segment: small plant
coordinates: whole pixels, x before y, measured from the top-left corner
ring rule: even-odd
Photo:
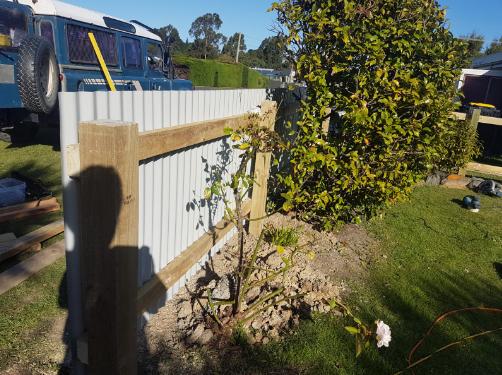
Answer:
[[[338,301],[333,300],[329,302],[331,309],[341,312],[345,318],[349,318],[354,321],[354,326],[346,326],[345,330],[355,337],[355,346],[356,358],[362,354],[364,350],[370,347],[372,341],[375,340],[378,348],[385,347],[389,347],[391,340],[391,330],[389,326],[380,320],[375,321],[373,330],[370,325],[363,323],[363,321],[353,315],[349,308]]]
[[[299,233],[297,229],[292,227],[282,228],[276,228],[271,225],[266,226],[264,235],[265,237],[265,241],[276,246],[289,247],[298,245],[299,239]]]
[[[296,254],[304,250],[298,246],[298,234],[294,235],[292,231],[285,231],[289,234],[282,239],[291,245],[295,244],[295,248],[286,254],[284,247],[277,245],[277,250],[282,260],[282,265],[277,269],[258,267],[258,255],[261,250],[266,231],[262,231],[252,253],[248,258],[244,252],[245,236],[243,202],[249,194],[254,182],[253,178],[248,173],[248,165],[256,156],[260,152],[274,152],[282,146],[279,136],[271,130],[258,124],[259,116],[251,114],[249,124],[238,130],[227,129],[226,133],[234,143],[233,147],[241,152],[239,168],[228,180],[218,179],[205,193],[205,198],[209,200],[215,197],[225,205],[225,218],[236,225],[238,234],[239,263],[234,275],[236,281],[235,291],[229,300],[219,300],[213,297],[211,290],[207,290],[208,300],[208,310],[219,326],[223,325],[218,312],[220,307],[227,306],[232,306],[232,314],[238,326],[249,321],[261,312],[276,304],[301,297],[300,295],[285,296],[285,288],[280,286],[260,295],[242,312],[242,307],[249,292],[278,279],[293,267]],[[264,272],[266,276],[258,279],[254,278],[257,272]],[[232,194],[233,200],[228,197],[228,190]],[[271,115],[267,113],[262,116]]]

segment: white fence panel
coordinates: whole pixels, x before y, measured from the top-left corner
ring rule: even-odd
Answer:
[[[136,121],[141,132],[243,114],[255,109],[267,98],[266,90],[210,90],[205,91],[187,91],[64,93],[60,94],[61,140],[65,215],[65,238],[67,252],[68,280],[72,293],[69,297],[69,306],[72,317],[72,334],[75,338],[82,332],[79,258],[78,188],[70,179],[66,151],[70,145],[78,144],[78,126],[81,122],[99,120]],[[170,154],[141,162],[139,184],[139,245],[140,249],[138,286],[142,285],[198,239],[213,225],[223,218],[223,206],[200,205],[204,190],[210,183],[212,166],[221,165],[228,145],[224,138],[182,150]],[[199,268],[206,261],[207,257],[194,267],[167,292],[167,298],[171,298]],[[238,164],[238,159],[231,151],[227,173],[234,171]],[[217,252],[234,233],[230,233],[211,250]]]

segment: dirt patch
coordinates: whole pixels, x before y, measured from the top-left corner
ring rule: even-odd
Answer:
[[[229,271],[235,267],[238,251],[235,238],[218,254],[164,307],[148,323],[140,340],[140,350],[141,374],[169,373],[201,374],[224,371],[239,355],[240,348],[228,331],[218,329],[207,313],[206,289],[225,294],[230,292],[228,286],[233,282],[228,276]],[[267,309],[244,325],[250,344],[266,343],[272,340],[279,340],[293,330],[301,318],[315,312],[325,313],[329,311],[326,301],[346,295],[348,281],[365,278],[369,264],[376,258],[377,248],[376,242],[362,227],[354,225],[345,226],[337,233],[316,231],[312,226],[283,215],[275,215],[266,221],[275,228],[294,227],[300,234],[299,245],[305,245],[305,251],[298,255],[294,266],[281,282],[287,294],[305,294],[301,301],[289,301]],[[281,259],[275,246],[266,244],[260,252],[258,265],[280,269]],[[245,248],[249,254],[254,247],[255,238],[249,238]],[[267,293],[278,285],[268,285],[261,293]],[[251,305],[257,297],[252,295],[247,301]],[[221,317],[226,320],[225,311],[221,309]],[[266,275],[257,273],[256,280]]]

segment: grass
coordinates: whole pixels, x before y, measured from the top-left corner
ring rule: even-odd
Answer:
[[[62,203],[61,175],[60,170],[61,165],[60,156],[60,152],[55,150],[53,138],[56,137],[54,129],[43,129],[36,140],[39,144],[33,144],[14,146],[6,142],[0,141],[0,178],[10,177],[10,174],[14,171],[20,172],[23,175],[32,179],[41,181],[43,185],[53,193],[60,203]],[[0,233],[5,233],[12,232],[20,236],[49,223],[61,217],[61,213],[57,213],[40,216],[19,222],[0,224]]]
[[[422,187],[416,190],[410,201],[389,209],[384,218],[367,223],[367,227],[381,242],[383,258],[371,268],[370,276],[364,284],[352,285],[352,293],[348,303],[367,323],[381,318],[392,327],[393,337],[390,348],[379,350],[371,347],[357,362],[354,356],[354,343],[351,336],[343,329],[343,322],[331,316],[319,316],[302,324],[297,332],[282,342],[269,345],[250,353],[248,366],[258,372],[272,373],[339,374],[392,374],[405,367],[408,352],[428,328],[436,316],[448,310],[472,306],[502,307],[502,284],[500,266],[502,259],[502,199],[482,198],[482,211],[477,214],[470,213],[459,205],[466,191]],[[494,374],[502,368],[502,333],[479,339],[441,354],[419,368],[416,374]],[[415,358],[419,358],[450,342],[480,331],[502,327],[502,316],[469,313],[451,319],[437,327]]]
[[[17,287],[0,296],[0,373],[8,366],[20,361],[29,359],[34,353],[40,350],[40,342],[51,328],[54,318],[65,313],[65,287],[62,280],[65,270],[65,260],[61,259],[38,274],[32,277]],[[47,133],[43,131],[37,139],[40,144],[33,144],[21,146],[13,146],[0,140],[0,178],[8,177],[12,171],[17,171],[24,175],[33,179],[40,179],[45,186],[54,193],[59,202],[62,202],[62,196],[60,166],[60,154],[50,142],[46,142]],[[34,218],[17,222],[0,224],[0,233],[14,232],[18,236],[25,234],[60,217],[62,213],[57,213],[34,217]],[[30,254],[22,254],[2,264],[0,268],[0,272],[13,264],[25,259]],[[49,134],[52,139],[54,134]],[[59,236],[56,240],[63,238]]]
[[[0,296],[0,373],[8,367],[16,363],[28,361],[33,354],[41,350],[40,343],[51,329],[53,319],[65,314],[66,304],[66,288],[64,280],[65,266],[65,260],[61,259],[13,289]]]
[[[178,55],[173,58],[177,64],[183,64],[189,66],[190,70],[190,80],[193,82],[194,86],[211,87],[238,88],[264,88],[268,87],[268,80],[259,73],[241,64],[232,64],[220,62],[213,60],[206,60],[198,59],[186,56],[182,56]]]

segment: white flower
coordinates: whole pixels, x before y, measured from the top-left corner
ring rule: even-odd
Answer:
[[[376,331],[377,347],[380,348],[383,346],[388,347],[391,340],[391,330],[389,326],[387,325],[382,321],[378,320],[377,322],[376,320],[377,329]]]

